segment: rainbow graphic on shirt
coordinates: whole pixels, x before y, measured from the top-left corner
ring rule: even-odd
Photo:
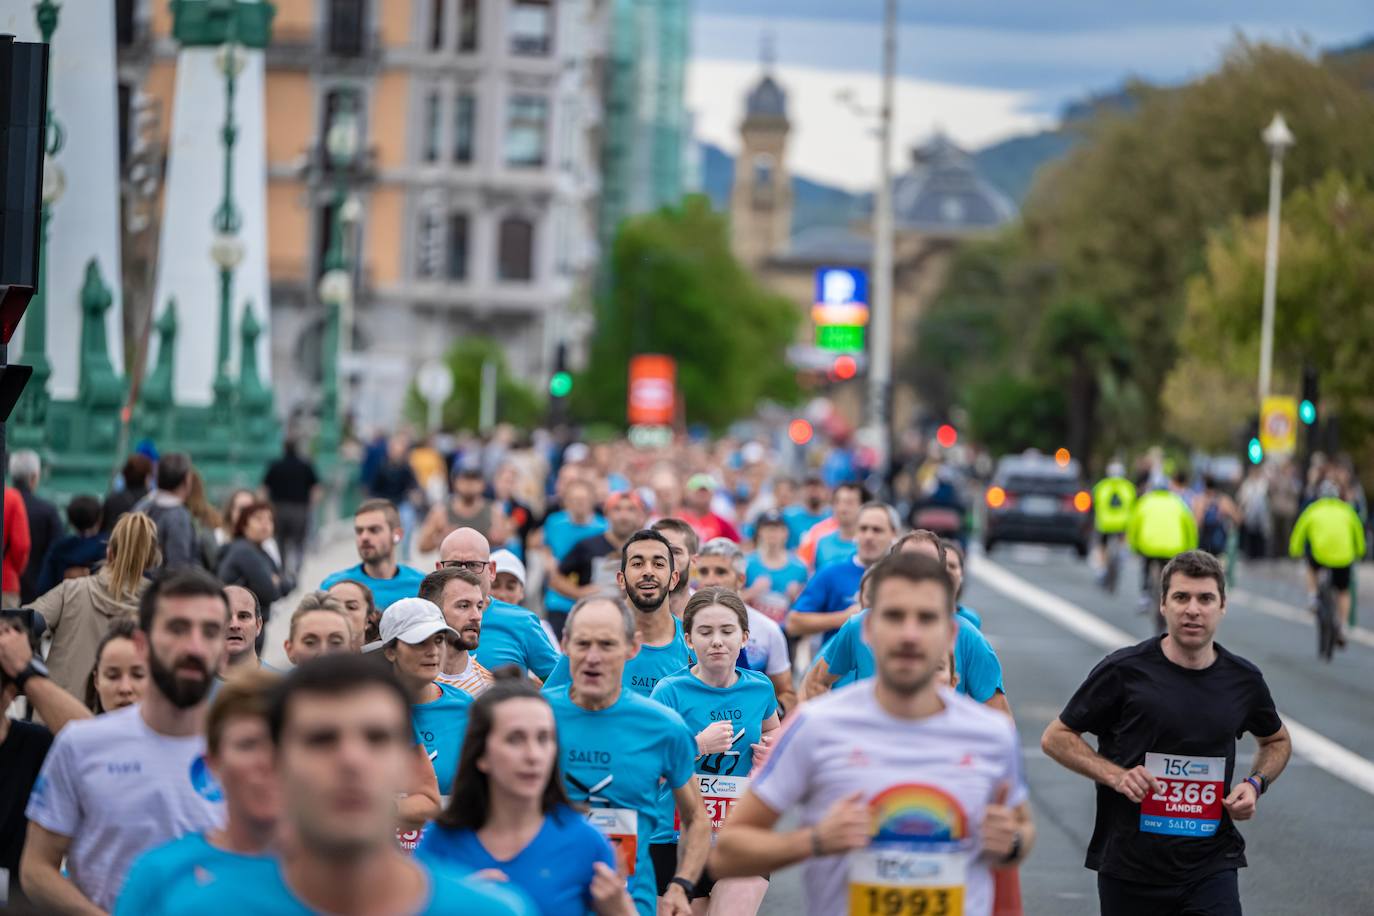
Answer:
[[[926,842],[939,843],[960,841],[969,837],[967,817],[959,801],[938,787],[922,784],[898,784],[873,797],[869,804],[873,814],[874,842]]]

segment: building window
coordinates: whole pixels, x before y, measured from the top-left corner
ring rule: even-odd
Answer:
[[[447,249],[447,278],[452,281],[461,281],[467,279],[468,265],[468,237],[469,221],[466,214],[454,213],[448,216]]]
[[[438,214],[433,207],[426,207],[421,213],[418,230],[416,274],[420,279],[432,279],[438,276],[442,262],[442,224]]]
[[[539,96],[515,95],[509,99],[505,147],[505,159],[507,164],[513,166],[542,166],[545,159],[545,144],[548,109],[547,99]]]
[[[756,205],[764,206],[772,204],[774,200],[774,159],[770,154],[762,153],[754,156],[751,163],[753,172],[752,179],[754,201]]]
[[[512,53],[520,55],[546,55],[550,53],[552,44],[552,27],[553,19],[552,6],[549,0],[514,0],[510,13],[510,37]]]
[[[437,162],[439,158],[440,110],[440,96],[437,89],[432,89],[426,94],[423,128],[424,132],[422,152],[423,161],[430,163]]]
[[[459,0],[459,23],[458,50],[462,52],[474,52],[478,49],[479,31],[479,0]]]
[[[522,217],[509,216],[502,219],[499,227],[498,258],[498,279],[504,281],[530,281],[533,276],[533,238],[534,230],[532,222]]]
[[[476,131],[475,114],[476,97],[470,92],[460,91],[455,99],[454,118],[454,136],[453,159],[455,163],[464,164],[471,163],[474,157],[475,135]]]
[[[328,49],[331,54],[348,57],[357,57],[363,53],[366,17],[365,12],[365,0],[330,0],[330,15],[328,35]]]
[[[447,0],[431,0],[430,9],[431,7],[429,46],[430,50],[435,51],[442,50],[444,43],[444,8]]]

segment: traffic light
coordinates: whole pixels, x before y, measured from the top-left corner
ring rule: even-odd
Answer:
[[[558,426],[567,422],[568,414],[567,398],[573,387],[573,378],[567,367],[567,349],[565,343],[560,342],[555,349],[553,370],[548,383],[550,398],[548,403],[549,421],[552,426]]]
[[[549,392],[552,397],[559,398],[565,397],[571,393],[573,383],[571,374],[565,371],[556,371],[551,377],[549,383]]]
[[[1250,463],[1256,465],[1262,464],[1264,459],[1264,452],[1263,447],[1258,437],[1252,437],[1249,441],[1247,448],[1247,453]]]
[[[1262,464],[1264,459],[1264,450],[1259,437],[1259,415],[1251,415],[1245,425],[1242,439],[1246,455],[1250,463],[1257,465]]]
[[[1317,421],[1317,406],[1319,399],[1319,379],[1317,371],[1312,366],[1308,366],[1303,369],[1302,392],[1302,398],[1299,404],[1298,413],[1299,420],[1305,425],[1311,426]]]
[[[854,378],[857,373],[857,363],[853,356],[847,355],[841,355],[835,358],[832,367],[832,372],[835,378],[842,381]]]
[[[937,443],[944,448],[951,448],[958,442],[958,434],[956,429],[952,424],[945,423],[938,427],[936,434]]]
[[[791,441],[798,446],[803,446],[810,442],[814,434],[814,429],[811,423],[807,419],[799,418],[793,420],[789,425],[788,430],[788,434]]]

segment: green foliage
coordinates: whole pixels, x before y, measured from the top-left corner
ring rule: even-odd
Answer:
[[[969,421],[974,438],[996,454],[1018,452],[1031,447],[1050,453],[1063,444],[1066,431],[1063,393],[1056,387],[1008,373],[998,373],[971,386],[968,397]]]
[[[791,300],[764,291],[731,254],[725,218],[713,212],[705,197],[693,196],[680,205],[626,220],[618,233],[611,254],[611,291],[597,303],[597,329],[587,370],[579,377],[571,398],[574,415],[581,420],[624,424],[629,360],[635,353],[663,353],[676,358],[679,394],[685,399],[686,419],[719,429],[752,413],[761,399],[789,402],[797,398],[795,374],[786,363],[785,349],[794,339],[800,315]]]
[[[450,368],[454,379],[453,391],[442,407],[441,427],[446,430],[477,430],[479,426],[482,364],[490,360],[496,362],[497,370],[496,420],[524,429],[534,428],[542,421],[543,403],[533,389],[510,374],[503,346],[487,337],[466,337],[454,342],[443,358]],[[407,391],[404,411],[406,418],[420,429],[428,428],[428,405],[412,381]]]

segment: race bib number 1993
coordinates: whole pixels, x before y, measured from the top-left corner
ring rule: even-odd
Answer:
[[[941,850],[914,850],[909,848],[875,845],[851,854],[849,869],[849,916],[963,916],[963,907],[967,852],[957,847]]]
[[[1147,753],[1145,765],[1159,784],[1159,790],[1147,795],[1141,804],[1140,830],[1144,832],[1185,837],[1209,837],[1216,834],[1222,814],[1222,801],[1225,795],[1225,758]]]

